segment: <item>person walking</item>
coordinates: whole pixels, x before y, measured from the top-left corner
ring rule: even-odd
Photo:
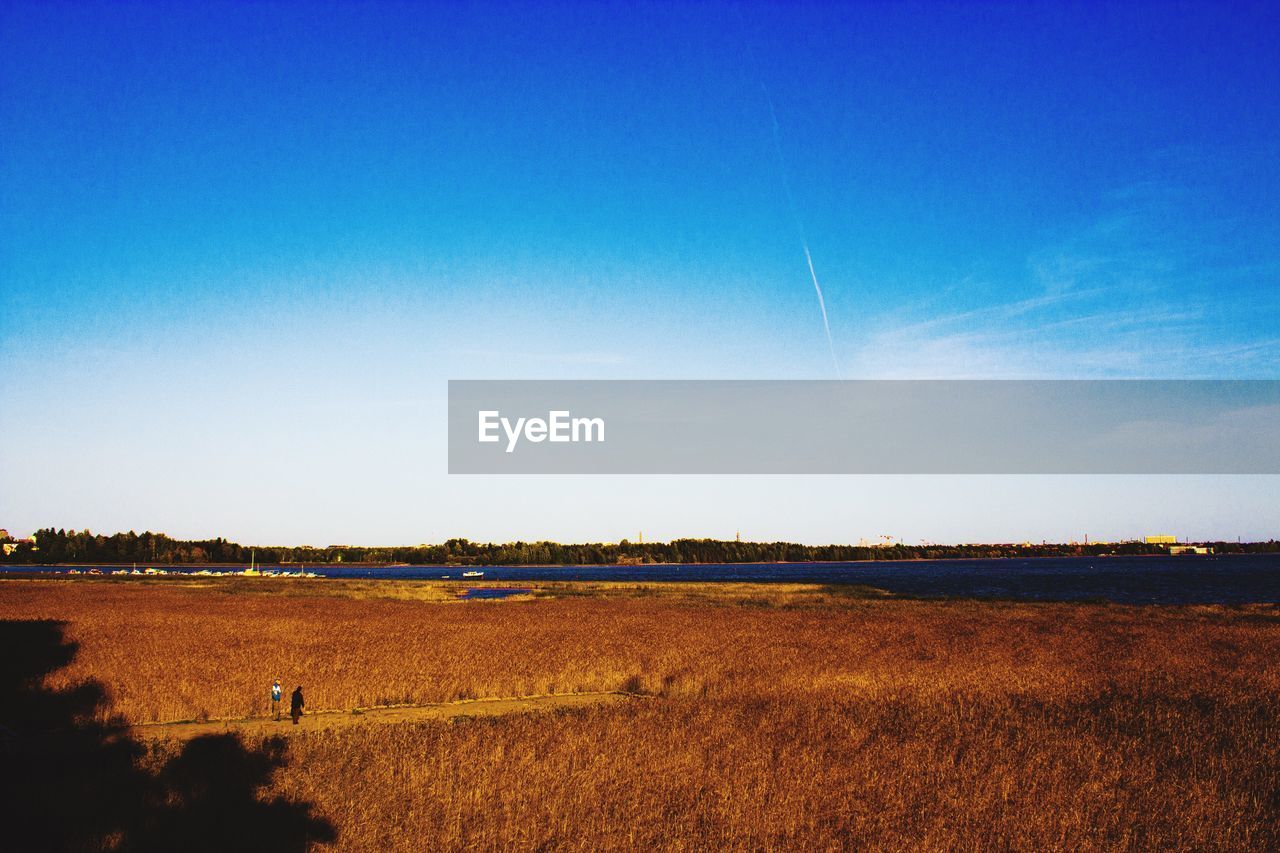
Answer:
[[[278,678],[273,681],[271,689],[271,709],[275,720],[279,721],[281,717],[280,707],[282,698],[282,687]]]
[[[297,725],[299,720],[303,712],[304,702],[301,685],[298,685],[291,695],[291,715],[293,724]]]

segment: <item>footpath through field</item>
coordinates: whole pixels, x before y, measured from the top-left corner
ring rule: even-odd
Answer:
[[[396,706],[356,709],[352,711],[324,710],[305,713],[298,725],[294,725],[286,713],[277,721],[270,717],[153,723],[132,726],[131,733],[136,737],[144,739],[189,739],[203,735],[235,732],[250,735],[291,735],[304,732],[364,725],[412,722],[460,717],[500,715],[514,713],[554,710],[620,702],[640,698],[632,694],[613,692],[589,692],[470,700],[419,706]]]

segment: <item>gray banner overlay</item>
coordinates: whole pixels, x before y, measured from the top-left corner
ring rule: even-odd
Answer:
[[[1280,474],[1280,380],[918,380],[774,381],[453,380],[449,382],[449,473],[454,474],[650,474],[673,475],[757,474]]]

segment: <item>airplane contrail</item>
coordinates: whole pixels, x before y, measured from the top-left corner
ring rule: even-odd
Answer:
[[[830,327],[823,292],[816,273],[804,228],[791,188],[780,136],[780,129],[773,100],[768,88],[761,78],[760,84],[769,108],[775,150],[789,209],[803,249],[808,269],[817,297],[825,333],[833,365],[837,378],[842,378],[842,372],[836,352]]]

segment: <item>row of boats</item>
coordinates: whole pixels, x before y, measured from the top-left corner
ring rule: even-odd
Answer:
[[[213,576],[222,577],[227,576],[293,578],[320,578],[320,574],[305,570],[291,571],[276,569],[262,569],[252,564],[248,568],[240,570],[220,570],[202,569],[195,571],[172,570],[152,567],[141,569],[136,568],[128,569],[104,570],[100,568],[79,569],[75,568],[66,570],[63,574],[74,575],[135,575],[155,576],[172,575],[195,576]],[[484,571],[463,571],[462,577],[468,579],[483,578]],[[448,579],[449,575],[442,575],[442,579]]]
[[[293,572],[273,569],[265,570],[252,567],[237,571],[231,570],[222,571],[206,569],[195,571],[177,571],[151,567],[143,569],[120,569],[105,571],[101,568],[79,569],[68,569],[63,573],[70,575],[136,575],[157,576],[162,575],[235,576],[295,578],[317,578],[322,576],[317,573],[303,570]]]

